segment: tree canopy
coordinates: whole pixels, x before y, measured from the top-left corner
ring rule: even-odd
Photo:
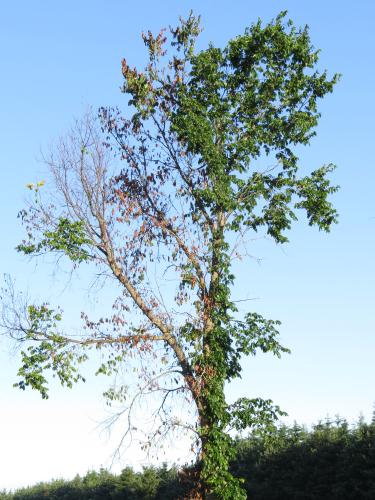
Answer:
[[[48,369],[69,387],[82,378],[78,366],[88,358],[90,348],[100,349],[106,357],[97,372],[112,375],[134,355],[142,367],[139,395],[160,393],[160,404],[155,414],[156,427],[149,441],[158,440],[172,428],[180,427],[191,433],[198,459],[192,498],[207,498],[212,495],[225,499],[247,498],[241,483],[228,469],[234,452],[230,430],[272,426],[282,411],[269,400],[243,397],[230,406],[226,401],[223,385],[241,375],[241,357],[262,352],[279,356],[288,350],[278,340],[278,321],[267,319],[253,310],[241,317],[231,296],[235,280],[232,262],[246,253],[246,237],[252,232],[264,232],[279,245],[288,241],[288,232],[300,213],[305,213],[309,224],[327,232],[338,217],[328,197],[338,189],[327,179],[334,165],[322,165],[312,172],[303,172],[295,148],[310,143],[319,119],[318,101],[331,91],[338,78],[317,70],[319,52],[312,47],[307,27],[297,29],[284,12],[268,24],[258,21],[221,48],[210,44],[206,50],[195,50],[201,20],[192,14],[169,31],[141,34],[148,52],[148,63],[141,71],[122,60],[123,92],[130,97],[126,110],[101,107],[98,120],[87,114],[45,159],[50,175],[46,185],[28,185],[35,195],[28,207],[20,212],[28,236],[16,249],[30,256],[48,253],[66,257],[74,266],[95,264],[118,285],[120,293],[108,317],[93,321],[83,312],[82,336],[72,336],[62,328],[62,312],[46,304],[20,303],[11,287],[4,296],[3,328],[23,345],[18,387],[30,386],[48,398]],[[126,404],[124,385],[110,387],[107,398]],[[187,402],[187,420],[173,413],[177,399]],[[126,408],[131,414],[134,398]]]

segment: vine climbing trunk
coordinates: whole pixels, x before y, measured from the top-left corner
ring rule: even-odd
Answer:
[[[228,488],[232,478],[228,471],[232,453],[231,440],[225,431],[229,421],[229,415],[224,392],[224,386],[227,375],[227,366],[226,353],[230,344],[229,334],[226,325],[232,305],[230,301],[230,290],[231,276],[229,272],[229,260],[226,253],[227,247],[224,236],[225,218],[222,211],[217,210],[212,223],[211,256],[211,276],[207,299],[205,303],[201,379],[201,396],[202,400],[200,418],[201,433],[200,482],[202,499],[215,498],[212,493],[213,489],[222,492],[222,498],[235,498],[225,491],[233,491],[233,488]]]

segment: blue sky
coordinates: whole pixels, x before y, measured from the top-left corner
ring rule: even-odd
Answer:
[[[267,21],[286,8],[297,25],[309,24],[314,45],[321,50],[320,68],[344,75],[333,93],[321,103],[322,118],[312,145],[300,153],[307,170],[333,161],[338,167],[333,179],[342,187],[334,199],[341,221],[328,236],[306,226],[302,221],[293,228],[288,246],[277,247],[264,241],[254,245],[253,254],[261,261],[250,260],[242,265],[234,295],[238,298],[254,298],[250,306],[267,317],[282,320],[282,340],[293,352],[279,361],[265,356],[245,360],[242,379],[228,388],[228,398],[232,400],[242,395],[270,397],[289,413],[289,420],[309,424],[329,415],[339,414],[353,421],[362,413],[369,419],[375,399],[374,257],[375,243],[375,174],[373,154],[375,107],[373,93],[375,86],[373,18],[375,14],[375,3],[371,1],[270,1],[206,1],[127,2],[90,0],[54,2],[25,1],[2,2],[0,14],[0,47],[2,75],[0,82],[0,157],[2,214],[0,272],[13,275],[21,287],[27,287],[37,296],[58,299],[63,296],[73,319],[76,305],[87,292],[82,286],[65,285],[65,278],[54,274],[54,267],[26,262],[13,249],[23,236],[16,213],[23,207],[27,183],[42,179],[40,150],[68,128],[74,116],[80,116],[87,106],[118,105],[125,110],[127,99],[119,90],[121,83],[121,58],[125,56],[131,65],[143,64],[145,51],[139,35],[142,30],[155,30],[175,23],[179,14],[186,15],[191,8],[201,14],[204,27],[200,43],[203,49],[209,41],[222,45],[259,17]],[[116,443],[116,436],[98,435],[96,425],[104,416],[100,397],[104,382],[94,379],[70,392],[55,388],[49,401],[42,401],[37,394],[20,392],[12,388],[17,367],[17,356],[9,354],[9,346],[4,341],[0,345],[0,359],[2,370],[0,400],[1,487],[13,487],[59,476],[69,477],[106,464]],[[143,459],[135,450],[122,463],[138,465]]]

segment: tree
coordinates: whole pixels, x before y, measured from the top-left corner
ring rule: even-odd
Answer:
[[[113,108],[102,108],[99,113],[101,131],[91,116],[86,116],[45,160],[53,181],[49,199],[41,185],[28,185],[36,196],[28,208],[20,213],[27,230],[27,238],[16,248],[28,256],[49,253],[66,256],[74,267],[92,262],[112,277],[122,290],[111,316],[93,321],[83,314],[84,328],[81,338],[63,333],[61,312],[46,305],[25,304],[22,309],[11,289],[2,322],[6,332],[27,346],[22,351],[19,388],[32,387],[48,398],[46,370],[52,370],[68,387],[81,378],[78,365],[88,358],[87,350],[95,346],[109,357],[97,371],[111,375],[131,355],[161,363],[159,373],[143,373],[145,380],[139,394],[160,392],[162,398],[157,413],[159,425],[153,437],[163,436],[171,427],[182,426],[195,434],[198,457],[193,498],[246,499],[241,482],[228,471],[234,453],[229,430],[271,425],[282,411],[269,400],[241,398],[231,406],[225,401],[224,384],[241,375],[241,357],[263,351],[279,356],[288,350],[278,342],[278,321],[266,319],[252,311],[241,318],[231,295],[235,278],[232,271],[232,259],[244,255],[248,233],[263,231],[279,245],[288,242],[286,234],[300,211],[305,211],[309,224],[328,232],[337,215],[328,198],[336,189],[326,178],[335,166],[328,164],[302,176],[295,147],[309,144],[319,119],[317,101],[331,91],[338,78],[317,71],[318,53],[311,45],[307,26],[298,30],[283,12],[267,26],[258,21],[222,48],[211,46],[198,52],[194,45],[200,32],[199,19],[192,14],[168,32],[141,34],[148,51],[148,63],[142,73],[122,60],[123,92],[131,97],[125,115]],[[168,404],[176,396],[188,397],[194,408],[197,423],[170,416]],[[174,300],[160,285],[160,276],[178,281]],[[122,400],[124,387],[110,388],[108,398]],[[157,275],[151,272],[157,263]]]

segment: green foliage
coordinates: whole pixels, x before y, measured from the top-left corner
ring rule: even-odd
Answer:
[[[196,407],[198,416],[198,433],[201,443],[198,495],[240,500],[247,497],[241,481],[230,472],[229,466],[236,453],[228,430],[264,427],[270,429],[282,411],[269,400],[241,398],[231,406],[225,401],[224,384],[241,375],[241,356],[264,352],[278,356],[289,351],[278,342],[278,321],[268,320],[253,311],[241,319],[231,295],[235,280],[232,269],[230,242],[240,234],[263,230],[277,243],[288,242],[287,233],[302,210],[310,223],[327,232],[338,218],[329,198],[338,189],[328,181],[334,165],[321,166],[309,174],[303,173],[295,149],[310,143],[319,120],[318,102],[331,91],[339,78],[318,70],[318,51],[312,47],[307,26],[298,30],[283,12],[266,26],[259,21],[221,48],[211,45],[205,50],[195,51],[196,39],[200,32],[199,19],[192,14],[175,29],[171,29],[169,60],[165,62],[167,37],[163,29],[158,35],[142,34],[150,58],[143,72],[133,69],[123,60],[124,91],[129,97],[129,118],[111,110],[101,110],[102,127],[108,136],[105,143],[92,141],[91,128],[75,140],[59,168],[54,164],[57,185],[64,199],[62,213],[74,214],[72,220],[44,210],[21,214],[28,227],[28,239],[16,248],[27,255],[61,251],[76,265],[91,259],[111,272],[145,319],[146,333],[143,325],[119,337],[119,330],[127,324],[121,315],[113,315],[111,334],[102,331],[102,324],[86,323],[92,331],[91,340],[81,340],[82,347],[106,345],[113,347],[112,355],[97,371],[109,375],[117,372],[130,348],[151,352],[151,338],[163,344],[173,358]],[[68,340],[54,333],[56,318],[39,309],[32,312],[35,323],[27,340],[37,342],[22,352],[21,388],[29,385],[47,397],[44,369],[51,369],[69,387],[80,378],[75,364],[83,360],[67,344]],[[147,264],[156,260],[176,269],[179,279],[176,305],[190,301],[197,314],[184,322],[170,316],[154,297],[159,296],[147,281]],[[104,146],[107,152],[117,149],[123,166],[112,178],[105,178]],[[123,401],[124,394],[113,389],[106,392],[110,401]],[[75,178],[78,195],[69,183],[70,174]],[[99,154],[99,161],[85,164],[94,153]]]
[[[86,236],[82,221],[77,221],[73,222],[63,217],[59,219],[56,229],[52,231],[45,231],[41,240],[35,244],[33,234],[29,233],[29,241],[25,241],[16,247],[16,250],[27,255],[39,254],[46,251],[59,252],[63,252],[71,261],[80,263],[89,259],[91,254],[83,247],[91,242]]]
[[[299,425],[274,427],[265,433],[254,432],[246,439],[238,440],[235,444],[235,457],[231,465],[231,471],[235,476],[243,477],[247,498],[255,500],[369,500],[375,497],[375,423],[368,424],[360,420],[354,427],[350,427],[345,420],[338,419],[333,422],[327,421],[319,423],[309,430]],[[37,500],[44,498],[51,500],[63,499],[68,500],[115,500],[119,499],[140,500],[150,499],[161,500],[175,500],[186,494],[189,488],[183,481],[184,473],[164,466],[157,468],[145,468],[143,472],[137,474],[130,468],[126,468],[117,476],[102,469],[99,473],[92,471],[82,478],[78,476],[71,481],[57,480],[17,490],[13,493],[0,492],[0,500]],[[227,498],[224,489],[221,498]]]
[[[282,426],[276,431],[265,437],[255,435],[238,443],[237,459],[233,464],[233,472],[245,478],[248,498],[259,500],[305,499],[310,500],[357,500],[375,498],[375,423],[367,424],[360,420],[352,429],[345,420],[339,419],[333,422],[327,421],[318,423],[310,431],[295,424],[293,427]]]
[[[57,327],[62,318],[60,312],[55,312],[45,305],[37,306],[32,305],[28,307],[29,330],[26,331],[24,340],[27,342],[33,341],[26,349],[21,351],[21,366],[18,371],[18,376],[23,378],[13,385],[23,390],[28,386],[40,392],[43,399],[48,399],[48,379],[43,375],[46,371],[51,370],[53,377],[57,377],[62,385],[71,388],[73,384],[80,380],[85,381],[83,377],[79,374],[77,366],[87,359],[87,355],[75,351],[69,344],[64,337],[57,333]]]
[[[117,476],[103,469],[98,472],[90,471],[84,477],[76,476],[71,482],[60,479],[47,483],[40,483],[34,486],[20,489],[12,493],[0,492],[0,500],[39,500],[43,498],[50,500],[100,500],[104,499],[113,500],[127,499],[132,500],[175,500],[183,495],[186,491],[178,477],[176,468],[169,469],[164,465],[158,468],[145,467],[141,473],[136,473],[130,468],[126,468]]]
[[[212,221],[210,246],[211,274],[210,298],[214,304],[211,310],[211,327],[203,339],[207,348],[196,357],[210,372],[203,389],[204,411],[201,434],[204,445],[202,477],[221,498],[242,498],[240,483],[226,473],[231,455],[231,441],[224,431],[232,417],[238,428],[264,421],[268,426],[280,409],[273,409],[267,401],[242,399],[232,409],[232,416],[223,396],[223,382],[240,375],[240,358],[242,354],[254,354],[257,349],[279,355],[286,350],[276,340],[278,322],[265,320],[257,314],[248,314],[243,322],[234,323],[233,318],[236,309],[230,298],[230,288],[233,283],[228,252],[227,233],[250,227],[256,231],[264,225],[269,235],[279,244],[287,241],[286,231],[297,218],[296,209],[305,209],[309,223],[327,231],[336,220],[336,212],[327,197],[338,189],[330,184],[325,175],[333,169],[332,165],[321,167],[305,177],[298,177],[298,159],[291,149],[295,146],[308,144],[315,131],[319,116],[317,109],[318,100],[331,91],[339,76],[328,79],[326,72],[320,73],[316,68],[318,53],[311,45],[307,27],[298,31],[283,11],[274,21],[263,27],[260,21],[232,40],[222,49],[212,46],[196,54],[191,50],[186,57],[190,67],[186,78],[177,79],[175,93],[176,105],[170,111],[171,129],[177,136],[187,154],[195,157],[201,169],[192,187],[191,213],[203,213]],[[278,165],[268,171],[254,170],[254,162],[273,154]],[[148,110],[151,115],[156,112],[154,101]],[[195,33],[189,32],[190,39],[194,39]]]
[[[275,423],[280,416],[285,416],[286,414],[277,406],[273,405],[271,400],[264,400],[260,398],[251,399],[245,398],[240,398],[235,403],[230,406],[231,420],[231,424],[233,428],[239,431],[248,428],[255,429],[259,428],[263,432],[271,432],[275,430]]]
[[[227,349],[228,363],[228,369],[227,378],[229,379],[240,376],[241,370],[240,360],[242,355],[256,355],[258,350],[266,353],[270,352],[278,357],[283,353],[290,353],[290,350],[282,346],[277,339],[279,333],[276,327],[282,324],[276,320],[267,320],[257,313],[248,313],[245,317],[243,321],[233,319],[226,329],[230,331],[230,336],[232,340],[232,345]]]
[[[245,34],[230,41],[223,50],[213,46],[189,58],[191,69],[187,81],[180,83],[177,93],[178,105],[171,118],[173,128],[189,152],[197,156],[207,182],[195,186],[194,195],[197,205],[214,211],[233,212],[232,229],[237,230],[241,225],[250,226],[255,230],[265,225],[268,232],[277,242],[288,241],[284,233],[296,218],[293,208],[305,208],[310,222],[327,231],[336,218],[336,212],[326,197],[337,189],[327,182],[326,174],[332,170],[332,165],[320,168],[305,178],[297,179],[298,159],[291,149],[296,144],[309,144],[320,115],[317,110],[318,100],[331,91],[339,76],[328,79],[326,72],[320,73],[315,69],[319,53],[312,48],[307,27],[298,31],[290,20],[285,23],[285,11],[273,22],[263,27],[260,21],[246,30]],[[254,162],[264,155],[274,154],[281,169],[272,168],[271,173],[255,171],[247,179],[243,174],[248,173]],[[293,201],[293,197],[301,198],[301,201]],[[257,214],[256,205],[261,207]]]

